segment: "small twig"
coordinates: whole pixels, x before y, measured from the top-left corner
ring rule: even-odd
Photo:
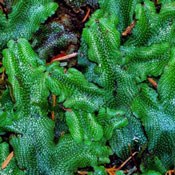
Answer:
[[[116,171],[118,171],[126,165],[133,157],[134,156],[139,152],[135,152],[126,160],[117,168],[115,166],[111,168],[107,168],[106,171],[107,171],[109,175],[115,175]]]
[[[87,175],[89,173],[86,171],[78,171],[78,174],[83,175]]]
[[[107,168],[106,170],[109,175],[115,175],[117,170],[118,169],[114,166],[111,168]]]
[[[130,27],[129,25],[126,29],[122,34],[122,36],[126,36],[130,34],[136,23],[135,19],[130,25]]]
[[[165,175],[171,175],[175,174],[175,170],[168,170]]]
[[[72,109],[71,108],[67,108],[63,107],[61,108],[65,111],[72,112]]]
[[[119,170],[125,166],[133,157],[134,156],[139,152],[134,152],[131,156],[120,165],[117,169]]]
[[[85,21],[86,21],[90,14],[91,10],[89,7],[87,7],[87,11],[85,16],[82,21],[83,24]]]
[[[63,136],[64,136],[65,132],[66,131],[62,131],[60,135]]]
[[[55,60],[54,59],[62,57],[68,55],[66,53],[62,51],[61,53],[53,57],[51,60]]]
[[[8,20],[8,12],[6,7],[5,6],[3,1],[0,1],[0,9],[2,10]]]
[[[8,156],[4,162],[2,163],[1,168],[4,169],[5,169],[11,160],[14,156],[14,152],[12,151]]]
[[[152,78],[148,78],[148,80],[155,89],[157,89],[157,85],[158,86],[156,81]]]
[[[159,1],[158,3],[159,0],[154,0],[156,6],[157,4],[158,6]]]
[[[140,169],[136,161],[134,156],[132,156],[132,159],[135,165],[138,172],[141,173]],[[129,146],[129,150],[131,155],[133,154],[130,143],[128,146]]]
[[[5,73],[3,71],[2,74],[0,78],[0,85],[5,83]]]
[[[55,107],[56,105],[56,95],[52,95],[52,106]],[[52,120],[55,120],[55,112],[53,111],[52,110],[51,115]]]
[[[75,53],[70,54],[62,57],[56,58],[51,61],[51,63],[55,61],[60,61],[65,60],[76,57],[76,56],[79,54],[75,52]]]

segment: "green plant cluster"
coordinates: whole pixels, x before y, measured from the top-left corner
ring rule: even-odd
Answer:
[[[0,98],[0,164],[4,161],[10,152],[14,150],[14,156],[6,168],[0,170],[0,174],[9,174],[16,175],[20,174],[37,175],[73,175],[80,168],[92,167],[88,175],[107,175],[106,164],[110,163],[110,156],[115,154],[117,158],[124,161],[131,155],[131,151],[137,153],[141,174],[146,175],[157,175],[164,174],[167,170],[175,168],[175,118],[174,114],[175,98],[175,79],[174,75],[175,67],[175,48],[174,44],[175,22],[175,1],[171,0],[167,1],[162,0],[157,4],[149,0],[109,0],[99,0],[100,9],[96,10],[83,29],[78,59],[78,69],[70,68],[66,70],[57,63],[48,64],[36,54],[39,50],[32,48],[29,40],[34,32],[39,28],[40,24],[55,11],[58,5],[50,1],[42,0],[31,0],[26,3],[19,1],[14,5],[8,19],[1,11],[0,26],[1,33],[0,38],[0,48],[8,47],[2,51],[3,57],[2,64],[8,78],[5,89]],[[61,34],[61,39],[53,39],[58,47],[65,46]],[[122,36],[124,31],[134,22],[134,28],[126,36]],[[57,96],[56,107],[51,107],[51,95]],[[49,116],[53,110],[59,122],[55,123]],[[51,35],[55,36],[55,32],[60,32],[60,27],[54,24],[54,30]],[[158,87],[153,86],[147,78],[154,78]],[[55,140],[57,132],[65,131],[65,134],[59,134],[59,138]],[[124,174],[124,171],[117,171],[116,174]],[[46,31],[48,38],[50,34]]]

